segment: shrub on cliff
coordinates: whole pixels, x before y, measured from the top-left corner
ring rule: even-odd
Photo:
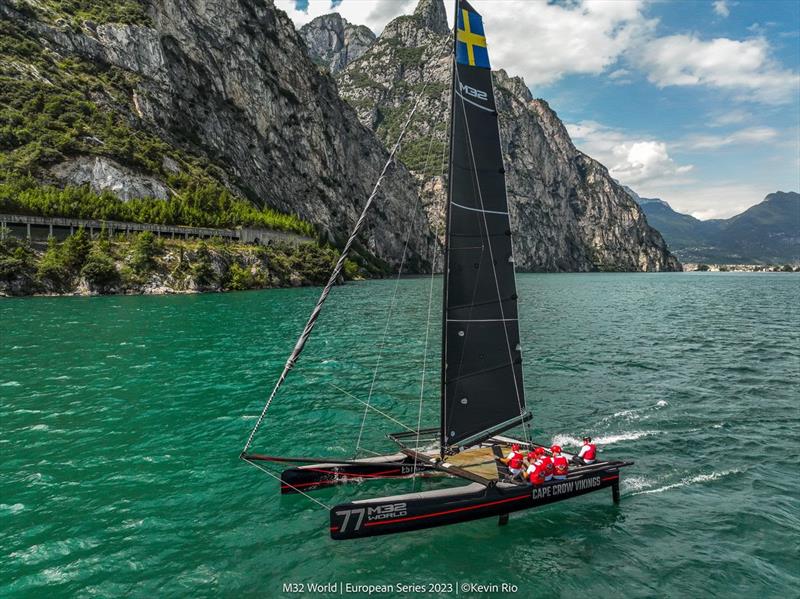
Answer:
[[[77,273],[82,268],[88,257],[91,247],[91,241],[82,226],[73,234],[68,237],[64,242],[61,249],[63,263],[66,268]]]
[[[214,269],[209,248],[205,242],[200,242],[194,256],[193,262],[191,268],[191,272],[197,286],[206,288],[214,286],[218,283],[218,275]]]
[[[131,267],[137,274],[144,274],[152,271],[156,264],[156,258],[163,253],[163,244],[157,239],[153,233],[148,230],[137,235],[131,245],[129,261]]]
[[[265,277],[259,272],[253,273],[253,269],[246,266],[242,266],[235,262],[229,268],[228,276],[229,280],[227,288],[231,290],[243,290],[263,288],[266,283]]]
[[[92,290],[101,293],[107,293],[120,283],[120,274],[117,269],[114,259],[108,251],[107,240],[106,244],[100,243],[94,245],[80,273]]]
[[[0,241],[0,290],[12,295],[33,293],[36,283],[35,275],[36,271],[35,255],[29,243],[15,238],[10,237]]]
[[[37,268],[37,277],[44,289],[58,293],[66,292],[70,290],[72,281],[74,274],[65,264],[62,250],[54,238],[51,236],[48,240],[48,245],[47,249],[40,259]]]

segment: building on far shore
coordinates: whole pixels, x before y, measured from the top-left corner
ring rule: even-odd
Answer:
[[[684,272],[695,272],[699,271],[704,272],[800,272],[800,263],[780,265],[770,264],[721,264],[687,263],[683,262],[683,266]]]

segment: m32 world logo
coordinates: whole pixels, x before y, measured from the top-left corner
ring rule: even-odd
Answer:
[[[459,92],[463,95],[467,95],[482,101],[486,101],[488,99],[488,95],[486,91],[479,90],[471,86],[459,82]]]
[[[342,532],[346,531],[352,523],[351,531],[356,531],[360,529],[364,523],[365,517],[368,522],[372,521],[383,520],[401,517],[407,515],[407,507],[405,501],[400,503],[388,504],[365,508],[359,508],[348,510],[342,510],[336,511],[336,515],[344,517],[340,530]]]

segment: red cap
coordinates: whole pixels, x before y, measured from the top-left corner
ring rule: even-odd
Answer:
[[[561,447],[558,445],[553,445],[551,448],[551,452],[554,453],[561,453]]]
[[[511,448],[515,451],[519,450],[520,447],[518,443],[514,443]]]

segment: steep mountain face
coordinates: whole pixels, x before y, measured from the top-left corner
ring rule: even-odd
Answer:
[[[504,156],[517,267],[526,271],[569,271],[622,270],[645,271],[680,270],[680,265],[658,232],[650,227],[636,203],[609,175],[607,169],[575,148],[561,122],[545,101],[533,99],[523,80],[497,70],[494,78]],[[403,144],[401,158],[417,177],[423,190],[427,215],[434,229],[441,231],[446,145],[451,75],[450,50],[451,39],[442,0],[421,0],[414,14],[393,20],[366,53],[337,74],[340,94],[354,106],[362,123],[374,130],[386,145],[394,144],[403,119],[419,96],[418,115]]]
[[[667,203],[657,199],[638,198],[639,203],[651,223],[661,231],[671,247],[681,259],[694,262],[741,263],[783,263],[800,261],[800,193],[779,191],[768,195],[762,202],[731,218],[702,221],[691,216],[676,212]]]
[[[298,31],[307,46],[309,54],[315,62],[326,68],[332,73],[337,73],[348,64],[362,55],[375,40],[376,36],[370,29],[362,25],[353,25],[336,13],[317,17],[305,25]]]
[[[338,96],[335,83],[311,62],[303,42],[288,17],[268,0],[233,0],[222,3],[206,0],[172,0],[146,3],[146,20],[137,24],[82,22],[68,24],[60,20],[50,20],[26,3],[1,0],[0,15],[25,42],[48,56],[54,64],[63,59],[83,60],[100,73],[111,68],[127,86],[110,101],[100,101],[102,91],[81,88],[79,79],[70,84],[92,109],[113,112],[126,126],[209,162],[209,171],[237,194],[312,222],[332,239],[341,239],[354,223],[387,158],[387,152],[374,134],[360,123],[352,108]],[[405,240],[404,225],[417,202],[416,182],[401,163],[391,165],[366,229],[366,250],[388,261],[399,260]],[[408,261],[412,269],[423,267],[432,236],[427,226],[411,238]],[[79,140],[66,150],[49,154],[42,164],[71,160],[90,144],[108,148],[110,139]],[[12,67],[33,81],[40,72],[29,68],[21,53]],[[170,166],[161,164],[143,174],[163,181]]]

